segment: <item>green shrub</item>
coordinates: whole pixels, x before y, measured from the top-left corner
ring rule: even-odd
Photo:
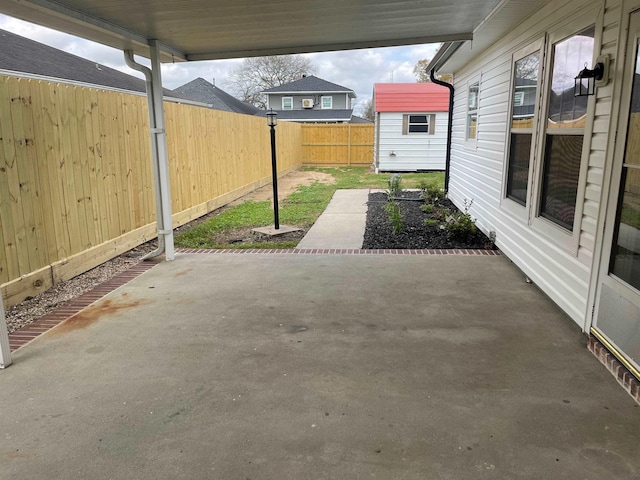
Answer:
[[[429,214],[433,213],[435,209],[434,205],[430,204],[425,204],[420,206],[421,210],[426,213]]]
[[[421,191],[422,197],[425,201],[431,203],[435,203],[444,197],[444,192],[442,188],[437,184],[424,180],[420,180],[419,187]]]
[[[391,176],[388,181],[388,187],[387,194],[389,199],[399,196],[402,192],[402,177],[396,173]]]
[[[403,226],[403,222],[399,204],[396,202],[388,202],[385,206],[385,210],[386,210],[393,225],[393,233],[397,234],[401,231]]]
[[[459,240],[466,241],[477,232],[477,227],[474,220],[469,213],[469,210],[473,204],[473,200],[468,202],[466,198],[464,201],[464,208],[463,212],[458,211],[451,213],[447,216],[444,224],[449,236]]]

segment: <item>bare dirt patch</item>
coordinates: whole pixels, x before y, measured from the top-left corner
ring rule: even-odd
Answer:
[[[308,186],[316,182],[331,184],[335,184],[335,178],[330,174],[314,171],[294,171],[281,178],[278,179],[278,201],[281,201],[302,186]],[[260,202],[269,200],[273,201],[273,193],[272,184],[270,183],[262,187],[227,205],[232,206],[248,201]]]

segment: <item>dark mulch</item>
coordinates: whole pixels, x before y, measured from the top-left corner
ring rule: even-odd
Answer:
[[[446,208],[453,212],[459,210],[449,199],[442,199],[435,204],[434,212],[429,214],[423,212],[420,207],[425,203],[418,200],[422,197],[420,192],[403,192],[403,200],[398,200],[403,221],[403,228],[398,234],[393,234],[393,225],[385,208],[387,197],[387,193],[370,193],[369,198],[366,225],[363,248],[368,249],[481,249],[492,248],[490,240],[478,229],[476,234],[466,240],[451,238],[447,231],[441,228],[442,223],[440,220],[437,225],[426,225],[424,221],[437,219],[440,210]],[[473,216],[473,209],[471,208],[469,213]]]

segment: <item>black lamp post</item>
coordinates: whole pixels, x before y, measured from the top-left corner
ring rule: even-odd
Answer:
[[[268,124],[270,128],[271,142],[272,174],[274,213],[274,224],[275,230],[279,230],[279,218],[278,201],[277,178],[276,146],[275,127],[277,124],[277,113],[270,109],[266,115]]]

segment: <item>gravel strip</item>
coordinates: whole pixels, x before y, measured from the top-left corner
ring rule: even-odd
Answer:
[[[33,297],[28,298],[22,302],[6,309],[6,317],[9,334],[28,325],[71,300],[93,289],[98,285],[107,281],[131,267],[139,263],[143,256],[156,248],[157,243],[153,241],[144,244],[126,253],[112,259],[84,273],[69,280],[56,285],[44,292]]]

